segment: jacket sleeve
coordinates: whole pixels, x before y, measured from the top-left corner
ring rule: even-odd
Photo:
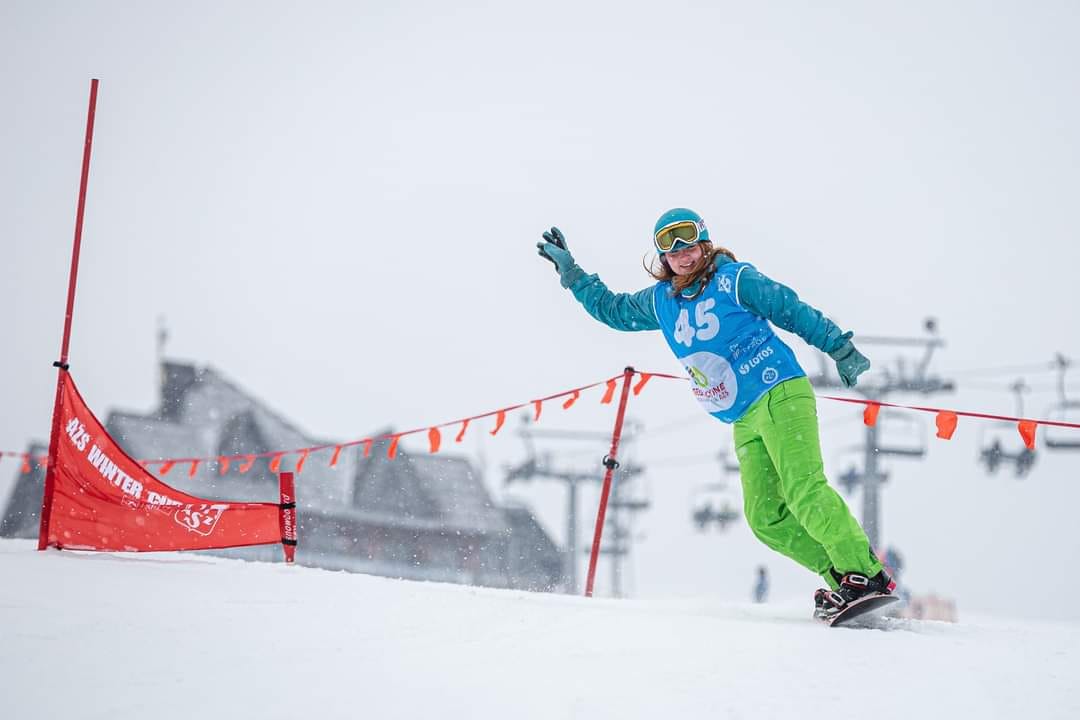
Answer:
[[[751,266],[745,266],[738,274],[736,283],[738,303],[748,310],[768,320],[778,327],[797,335],[810,345],[826,353],[836,350],[846,342],[841,329],[817,309],[800,300],[794,290],[767,277]]]
[[[581,273],[568,284],[574,296],[591,316],[612,328],[624,331],[660,330],[655,311],[654,287],[649,287],[634,293],[612,293],[597,275]]]

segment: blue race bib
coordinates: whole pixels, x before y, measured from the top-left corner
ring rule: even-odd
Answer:
[[[731,262],[720,266],[707,287],[693,300],[675,294],[669,282],[658,283],[654,292],[656,313],[662,331],[671,349],[690,375],[692,392],[708,413],[729,424],[738,420],[753,403],[779,382],[805,375],[792,350],[776,336],[769,322],[740,306],[737,289],[738,275],[750,264]]]

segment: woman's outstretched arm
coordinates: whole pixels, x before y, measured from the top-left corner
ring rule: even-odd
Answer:
[[[842,384],[846,387],[856,386],[858,376],[870,368],[870,361],[856,349],[851,340],[852,332],[844,332],[820,311],[799,299],[794,290],[767,277],[751,266],[746,266],[740,269],[736,282],[737,302],[750,311],[768,320],[778,327],[796,334],[806,342],[828,354],[835,361]]]
[[[559,230],[553,227],[550,231],[544,233],[544,240],[537,244],[539,254],[554,264],[562,285],[568,288],[591,316],[612,328],[625,331],[659,330],[659,325],[655,311],[654,286],[632,293],[614,293],[594,274],[588,274],[577,265],[567,247],[565,238]]]

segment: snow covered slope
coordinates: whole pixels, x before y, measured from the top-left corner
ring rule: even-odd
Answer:
[[[580,598],[422,583],[191,555],[110,555],[36,550],[30,541],[0,541],[0,690],[4,718],[107,718],[111,720],[185,718],[504,718],[514,720],[568,718],[896,718],[1080,718],[1080,625],[981,620],[957,625],[891,620],[886,630],[830,629],[809,620],[806,607],[722,605],[707,598],[643,602]]]

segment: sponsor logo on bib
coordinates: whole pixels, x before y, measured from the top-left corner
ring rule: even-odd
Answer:
[[[709,413],[721,412],[730,408],[734,403],[738,393],[738,383],[736,374],[730,364],[725,358],[710,352],[704,351],[680,358],[692,379],[692,393]]]
[[[739,374],[745,376],[767,358],[773,355],[773,348],[767,345],[755,355],[747,361],[739,365]]]

